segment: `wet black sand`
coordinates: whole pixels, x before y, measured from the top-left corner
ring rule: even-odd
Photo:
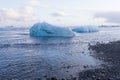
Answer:
[[[111,42],[106,44],[104,43],[98,43],[94,45],[89,45],[89,50],[91,50],[91,55],[95,58],[100,60],[104,62],[101,66],[101,68],[88,70],[83,71],[79,73],[79,78],[76,78],[74,77],[70,79],[61,79],[64,80],[120,80],[120,41],[116,41],[118,42]],[[49,80],[56,80],[58,79],[52,78]],[[88,67],[83,67],[86,68]]]
[[[61,79],[64,80],[120,80],[120,41],[116,41],[118,42],[111,42],[106,44],[102,43],[100,43],[102,44],[98,43],[94,45],[89,45],[89,50],[91,50],[91,55],[95,58],[100,60],[104,62],[101,66],[102,66],[101,68],[88,70],[83,71],[78,74],[79,76],[78,78],[74,77],[70,79]],[[53,77],[53,78],[50,79],[50,78],[47,80],[57,80],[57,79]],[[83,67],[86,68],[88,67]]]
[[[102,43],[100,43],[102,44],[98,43],[95,45],[90,45],[89,48],[92,52],[91,51],[91,55],[93,55],[93,57],[94,57],[104,62],[105,62],[102,66],[102,68],[98,69],[90,70],[81,72],[80,74],[79,72],[79,80],[120,80],[120,41],[116,41],[118,42],[111,42],[106,44]]]

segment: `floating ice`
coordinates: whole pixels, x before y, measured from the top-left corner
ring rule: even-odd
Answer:
[[[41,36],[56,36],[69,37],[73,37],[74,35],[74,34],[69,28],[56,26],[49,24],[45,22],[41,22],[43,23],[37,23],[32,26],[30,30],[30,35],[33,36],[39,37],[39,36],[43,37]]]
[[[89,33],[94,32],[98,32],[100,30],[96,27],[90,26],[82,26],[72,29],[74,32],[83,33]]]

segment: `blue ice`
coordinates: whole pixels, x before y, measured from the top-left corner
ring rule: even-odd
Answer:
[[[81,26],[79,27],[78,27],[71,29],[75,32],[82,33],[87,33],[98,32],[100,30],[96,27],[90,26]]]
[[[37,23],[33,25],[30,29],[30,36],[37,37],[42,37],[46,36],[44,37],[55,36],[68,37],[73,37],[74,36],[74,32],[73,34],[72,30],[68,29],[70,28],[65,27],[61,27],[52,25],[45,22],[41,22],[43,23]]]

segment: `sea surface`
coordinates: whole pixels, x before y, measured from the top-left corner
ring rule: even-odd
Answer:
[[[91,44],[96,44],[97,42],[106,43],[113,41],[115,41],[120,40],[120,27],[100,27],[100,31],[99,32],[91,33],[76,33],[75,32],[76,36],[72,38],[58,37],[30,37],[29,34],[29,28],[21,28],[8,27],[4,28],[0,28],[0,80],[9,80],[13,79],[22,80],[28,80],[41,79],[52,78],[52,77],[60,79],[65,78],[63,79],[67,78],[78,77],[78,73],[85,70],[99,68],[103,62],[98,60],[94,58],[90,55],[90,51],[88,49],[88,45]]]

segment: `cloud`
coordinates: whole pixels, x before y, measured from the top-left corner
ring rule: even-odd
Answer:
[[[23,7],[19,9],[8,8],[6,9],[7,8],[1,9],[0,10],[0,24],[5,26],[10,25],[12,25],[19,26],[17,25],[21,26],[25,25],[26,26],[31,24],[36,21],[37,21],[37,18],[33,12],[32,8],[30,7],[24,6],[26,7]]]
[[[40,21],[40,14],[39,16],[37,12],[36,14],[37,10],[39,12],[40,10],[44,10],[42,11],[50,9],[49,3],[48,5],[46,2],[45,2],[41,0],[24,0],[25,4],[24,2],[24,5],[18,8],[1,8],[0,11],[0,26],[10,26],[8,25],[17,26],[30,26],[34,24],[36,22]]]
[[[29,6],[31,6],[33,8],[46,8],[44,9],[49,8],[50,8],[49,4],[46,3],[39,0],[24,0],[26,1],[26,5]]]
[[[36,7],[37,9],[41,7],[41,8],[45,7],[43,8],[47,8],[48,6],[42,3],[41,4],[39,0],[24,0],[25,2],[25,3],[22,7],[16,8],[1,8],[0,11],[0,25],[3,26],[13,25],[14,26],[29,26],[35,23],[36,22],[40,21],[38,16],[37,16],[35,11]]]
[[[63,12],[57,11],[55,13],[54,11],[51,15],[54,17],[65,17],[69,15]]]
[[[95,18],[105,18],[106,20],[106,22],[113,23],[120,23],[120,12],[105,12],[101,13],[97,13],[95,14]]]

